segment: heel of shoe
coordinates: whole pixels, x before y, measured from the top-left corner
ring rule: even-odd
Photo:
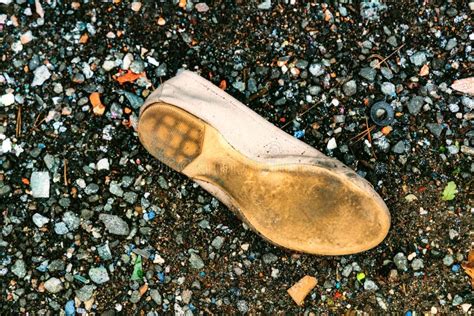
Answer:
[[[164,103],[156,103],[146,108],[140,117],[138,128],[139,138],[143,145],[153,156],[173,169],[181,172],[184,168],[197,158],[201,154],[205,131],[205,123],[189,113],[174,106]]]

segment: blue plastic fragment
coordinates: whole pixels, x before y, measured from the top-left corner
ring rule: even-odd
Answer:
[[[405,314],[405,316],[412,316],[412,312],[411,311],[407,311]]]
[[[153,210],[149,210],[148,213],[148,220],[153,220],[155,218],[156,214]]]
[[[305,130],[301,130],[299,131],[295,131],[294,133],[294,137],[298,138],[298,139],[303,137],[305,134]]]
[[[75,309],[75,305],[74,300],[70,300],[66,303],[65,308],[65,312],[66,316],[74,316],[76,311]]]
[[[460,269],[460,265],[458,264],[454,264],[452,267],[451,271],[455,273],[458,272]]]
[[[46,148],[46,145],[42,143],[39,143],[38,146],[39,149],[43,149]]]
[[[160,282],[160,283],[164,283],[165,279],[165,276],[164,272],[158,272],[158,278]]]
[[[207,274],[203,271],[199,272],[199,274],[200,277],[205,277],[206,275]]]

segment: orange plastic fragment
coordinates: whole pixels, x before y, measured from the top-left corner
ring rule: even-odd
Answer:
[[[290,288],[287,291],[289,295],[290,295],[297,305],[301,306],[304,302],[304,299],[311,291],[317,284],[317,279],[311,276],[306,275]]]
[[[26,178],[22,178],[22,183],[26,185],[29,185],[30,183],[30,181]]]
[[[103,115],[105,111],[105,107],[102,103],[100,99],[100,93],[96,92],[93,92],[89,97],[91,103],[93,107],[93,113],[100,116]]]
[[[141,296],[146,293],[146,292],[148,289],[148,285],[146,282],[144,285],[140,287],[139,292]]]
[[[87,43],[87,42],[89,38],[88,33],[84,33],[83,36],[82,34],[79,40],[79,43],[83,44]]]
[[[226,80],[222,80],[219,85],[219,88],[223,90],[226,90],[227,86]]]
[[[180,0],[179,3],[179,7],[183,8],[186,7],[187,1],[188,0]]]
[[[123,84],[127,82],[133,82],[139,78],[145,76],[145,72],[144,72],[137,74],[133,73],[132,71],[128,70],[124,75],[120,76],[116,76],[113,78],[121,84]]]
[[[387,135],[394,129],[390,126],[386,126],[381,129],[383,130],[381,130],[384,135]]]
[[[471,277],[471,285],[473,289],[474,287],[474,250],[470,250],[468,257],[468,261],[463,263],[462,266],[462,267],[467,275]]]

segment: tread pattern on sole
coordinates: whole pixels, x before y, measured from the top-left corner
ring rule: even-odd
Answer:
[[[157,158],[173,169],[181,171],[190,163],[200,155],[204,136],[205,127],[204,123],[197,120],[185,111],[176,108],[170,109],[170,106],[164,104],[158,106],[154,111],[153,115],[145,115],[145,121],[142,123],[145,127],[147,132],[154,134],[153,137],[146,137],[152,141],[146,145],[147,149]]]

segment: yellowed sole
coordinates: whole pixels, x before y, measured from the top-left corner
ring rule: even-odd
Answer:
[[[172,168],[194,179],[209,183],[225,193],[231,202],[231,208],[254,230],[273,243],[290,249],[317,254],[336,255],[360,252],[372,248],[382,241],[388,231],[390,219],[385,206],[348,180],[322,166],[306,164],[267,164],[250,159],[231,146],[216,129],[188,112],[169,104],[159,103],[149,107],[142,113],[139,123],[139,136],[143,145],[153,156]]]

